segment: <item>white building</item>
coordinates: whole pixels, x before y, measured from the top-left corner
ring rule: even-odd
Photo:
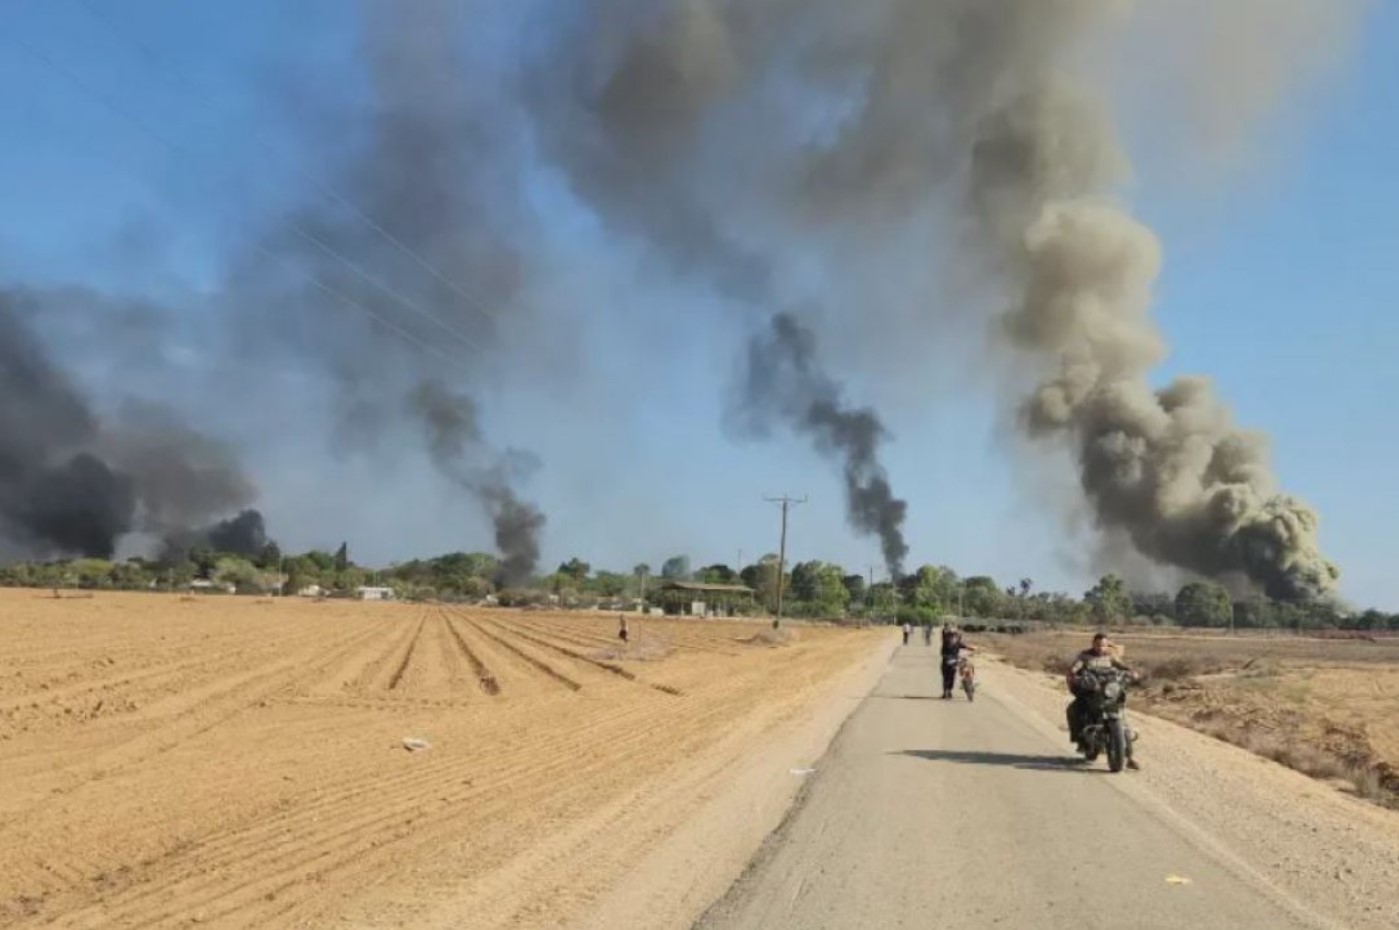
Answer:
[[[357,587],[357,595],[360,600],[390,600],[394,599],[395,595],[394,589],[390,587],[366,586]]]

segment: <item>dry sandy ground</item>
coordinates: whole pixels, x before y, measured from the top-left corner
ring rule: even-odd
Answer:
[[[1345,777],[1367,795],[1399,806],[1399,637],[1337,640],[1284,636],[1167,635],[1128,630],[1114,638],[1126,647],[1128,661],[1148,673],[1147,687],[1138,693],[1138,704],[1157,714],[1287,763],[1320,777]],[[1082,646],[1086,633],[983,637],[984,641],[1016,664],[1036,670],[1062,665]]]
[[[1064,730],[1062,684],[997,663],[981,662],[983,686],[975,703],[936,700],[936,654],[920,645],[900,649],[879,686],[845,725],[792,814],[741,879],[698,925],[703,930],[840,930],[904,927],[974,928],[1023,927],[1087,930],[1134,927],[1156,930],[1323,928],[1390,930],[1399,925],[1399,814],[1347,796],[1271,762],[1163,720],[1136,716],[1143,772],[1115,775],[1073,760]]]
[[[753,624],[632,619],[632,651],[617,653],[613,618],[392,605],[102,594],[95,598],[54,600],[36,591],[5,591],[0,600],[0,925],[71,927],[542,927],[628,914],[654,917],[632,926],[681,922],[724,889],[800,781],[789,769],[814,755],[863,690],[858,678],[889,641],[886,634],[803,626],[795,643],[776,649],[747,641],[763,628]],[[431,749],[407,752],[404,737],[424,737]],[[732,788],[751,788],[749,807]]]

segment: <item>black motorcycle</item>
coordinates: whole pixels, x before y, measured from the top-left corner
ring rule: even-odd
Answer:
[[[1100,754],[1106,752],[1110,771],[1116,773],[1121,771],[1132,756],[1131,744],[1136,737],[1127,724],[1125,706],[1128,687],[1135,680],[1130,672],[1114,668],[1096,670],[1086,670],[1079,675],[1077,682],[1082,710],[1079,750],[1088,762],[1096,761]]]

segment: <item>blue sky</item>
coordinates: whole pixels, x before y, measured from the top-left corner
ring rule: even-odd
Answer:
[[[1343,593],[1358,602],[1399,610],[1399,590],[1389,582],[1399,557],[1399,484],[1392,476],[1399,457],[1399,323],[1392,309],[1399,296],[1399,177],[1399,59],[1399,10],[1380,4],[1347,62],[1306,107],[1267,127],[1246,169],[1203,181],[1144,162],[1131,189],[1135,208],[1163,239],[1165,259],[1156,312],[1173,350],[1161,374],[1207,373],[1244,423],[1270,434],[1283,485],[1321,511],[1323,545],[1344,570]],[[278,67],[353,86],[353,23],[339,3],[170,4],[153,0],[83,0],[179,63],[181,82],[76,0],[6,3],[7,31],[182,148],[177,156],[7,37],[0,39],[0,273],[4,281],[73,282],[181,298],[197,317],[197,294],[216,283],[226,244],[251,219],[280,202],[302,162],[284,121],[269,117],[263,75]],[[732,373],[741,339],[698,306],[661,315],[633,288],[635,256],[596,260],[600,231],[537,189],[535,210],[558,211],[543,296],[568,309],[538,351],[559,361],[530,379],[510,378],[484,390],[488,427],[501,441],[535,449],[545,463],[526,488],[547,510],[546,563],[578,554],[617,569],[686,552],[696,564],[753,557],[776,547],[777,513],[761,498],[783,492],[810,495],[810,503],[794,512],[791,556],[877,565],[877,548],[845,528],[838,475],[799,441],[738,442],[724,430],[722,385]],[[852,376],[851,397],[880,400],[894,438],[885,460],[896,489],[908,498],[911,559],[1079,591],[1091,581],[1087,566],[1002,440],[995,396],[966,388],[966,362],[929,349],[927,369],[904,379]],[[489,548],[489,530],[470,504],[450,499],[422,456],[408,449],[394,462],[333,455],[293,410],[270,433],[229,417],[259,482],[272,531],[295,548],[351,540],[361,558],[386,561],[453,548]],[[139,371],[100,376],[140,385]],[[601,318],[588,309],[600,301],[611,309]],[[217,424],[206,403],[199,418]]]

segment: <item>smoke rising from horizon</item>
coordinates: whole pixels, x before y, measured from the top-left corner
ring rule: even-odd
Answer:
[[[300,361],[320,364],[338,380],[343,394],[338,437],[343,448],[377,445],[407,416],[418,420],[433,463],[452,485],[468,493],[491,520],[505,576],[512,583],[527,578],[536,566],[545,517],[513,487],[530,469],[506,467],[519,453],[494,453],[482,431],[468,386],[497,342],[501,310],[514,311],[528,263],[502,229],[514,218],[497,200],[519,182],[504,171],[508,155],[497,150],[506,118],[486,90],[470,86],[461,35],[467,21],[459,5],[430,2],[407,6],[364,3],[359,43],[369,80],[369,99],[353,122],[366,135],[344,158],[339,138],[312,137],[308,144],[336,168],[332,187],[313,186],[286,216],[273,223],[245,275],[264,293],[272,280],[271,307],[304,320],[284,349]],[[288,278],[271,255],[288,254],[320,284]],[[298,98],[299,106],[314,113],[335,108],[332,102]]]
[[[1076,43],[1089,39],[1119,12],[1117,3],[1077,1],[1070,5],[1079,16],[1048,24],[1036,19],[1054,11],[1019,5],[1019,20],[1006,29],[1049,36],[1070,26],[1057,43],[1038,43],[1024,50],[1011,41],[988,43],[982,50],[993,62],[1003,55],[999,90],[974,111],[966,205],[980,249],[1002,280],[1010,304],[1002,319],[1004,338],[1040,366],[1042,379],[1022,405],[1022,422],[1030,438],[1062,438],[1075,452],[1082,489],[1103,529],[1124,530],[1138,551],[1152,559],[1212,578],[1241,574],[1274,598],[1303,599],[1332,594],[1340,572],[1320,554],[1315,511],[1277,489],[1263,436],[1239,429],[1206,378],[1186,377],[1154,390],[1148,376],[1166,354],[1163,339],[1150,314],[1151,290],[1161,259],[1156,237],[1110,197],[1125,163],[1103,99],[1072,66]]]
[[[228,448],[180,423],[170,413],[147,404],[130,403],[105,417],[54,360],[36,336],[31,322],[65,302],[102,302],[96,295],[28,289],[0,291],[0,532],[14,552],[31,557],[76,556],[111,558],[123,536],[137,531],[158,533],[195,524],[249,502],[256,493]]]
[[[534,505],[520,499],[512,488],[511,480],[536,468],[538,463],[529,454],[511,450],[502,455],[496,454],[484,443],[478,426],[476,405],[468,395],[451,392],[435,381],[423,381],[407,400],[408,410],[422,424],[433,461],[442,472],[478,499],[495,527],[495,542],[501,558],[499,583],[512,586],[526,581],[534,574],[540,556],[538,539],[547,519]]]
[[[436,469],[486,512],[512,581],[534,571],[545,518],[518,490],[532,469],[481,428],[493,383],[542,374],[523,342],[565,346],[611,310],[605,288],[543,306],[539,294],[566,292],[576,279],[553,272],[597,263],[644,295],[658,314],[709,311],[705,324],[739,357],[727,415],[761,435],[795,434],[840,468],[851,528],[878,540],[891,571],[906,558],[905,511],[882,459],[890,413],[848,398],[881,377],[918,391],[919,375],[847,349],[852,332],[903,362],[953,350],[954,322],[988,330],[998,366],[1012,368],[1020,427],[1046,454],[1072,457],[1081,494],[1104,538],[1125,539],[1146,559],[1196,575],[1235,577],[1285,599],[1333,592],[1338,572],[1320,553],[1315,511],[1279,491],[1262,437],[1239,428],[1206,379],[1152,380],[1168,349],[1150,314],[1161,245],[1119,199],[1132,167],[1117,138],[1136,111],[1117,95],[1102,55],[1148,45],[1161,79],[1150,91],[1179,98],[1150,129],[1191,150],[1238,145],[1233,128],[1255,124],[1303,76],[1325,67],[1363,2],[1156,0],[536,0],[470,8],[445,0],[360,2],[354,80],[297,82],[278,72],[270,82],[325,185],[303,176],[250,238],[229,246],[216,312],[238,350],[220,361],[246,378],[253,361],[278,355],[297,375],[330,387],[335,450],[400,456],[403,435],[419,437]],[[52,549],[104,551],[123,531],[201,526],[245,507],[252,492],[179,428],[151,414],[101,415],[57,373],[47,372],[49,388],[0,401],[0,425],[21,424],[0,440],[0,519],[5,537]]]
[[[1088,64],[1094,45],[1118,40],[1143,10],[1214,51],[1248,19],[1247,13],[1181,19],[1161,3],[1115,0],[886,0],[868,3],[696,0],[640,5],[622,0],[594,0],[546,57],[551,68],[532,90],[539,133],[582,197],[619,231],[642,235],[665,254],[677,275],[706,278],[723,294],[762,309],[774,327],[750,346],[743,398],[757,413],[782,417],[826,451],[843,450],[853,526],[881,533],[891,566],[901,558],[902,503],[893,499],[874,451],[882,429],[873,410],[854,414],[826,403],[841,393],[830,377],[811,368],[813,334],[780,311],[789,302],[787,253],[801,249],[804,235],[832,230],[895,235],[917,206],[941,195],[964,230],[960,246],[1003,305],[998,341],[1043,372],[1020,417],[1028,436],[1063,443],[1075,454],[1082,490],[1101,531],[1124,534],[1147,558],[1210,578],[1241,575],[1276,598],[1309,598],[1333,593],[1339,571],[1320,554],[1315,511],[1277,489],[1262,436],[1239,429],[1204,378],[1184,378],[1156,391],[1148,379],[1166,350],[1150,314],[1151,286],[1161,261],[1156,237],[1113,199],[1130,166],[1118,144],[1110,93]],[[1211,98],[1201,117],[1247,122],[1280,97],[1293,70],[1329,56],[1361,5],[1288,4],[1288,25],[1267,30],[1277,41],[1251,50],[1238,80],[1206,81]],[[875,487],[874,508],[889,507],[883,517],[861,515]],[[878,326],[882,311],[873,303],[860,309]],[[1223,74],[1232,60],[1212,54],[1209,62]]]
[[[800,434],[810,436],[819,451],[841,460],[849,524],[860,533],[877,536],[887,570],[894,579],[900,578],[909,548],[902,531],[908,504],[894,495],[886,473],[878,458],[878,447],[888,433],[877,414],[870,408],[854,409],[846,405],[841,387],[816,364],[815,334],[787,313],[773,315],[769,329],[750,342],[735,411],[747,428],[761,435],[769,431],[772,418],[789,425]]]

